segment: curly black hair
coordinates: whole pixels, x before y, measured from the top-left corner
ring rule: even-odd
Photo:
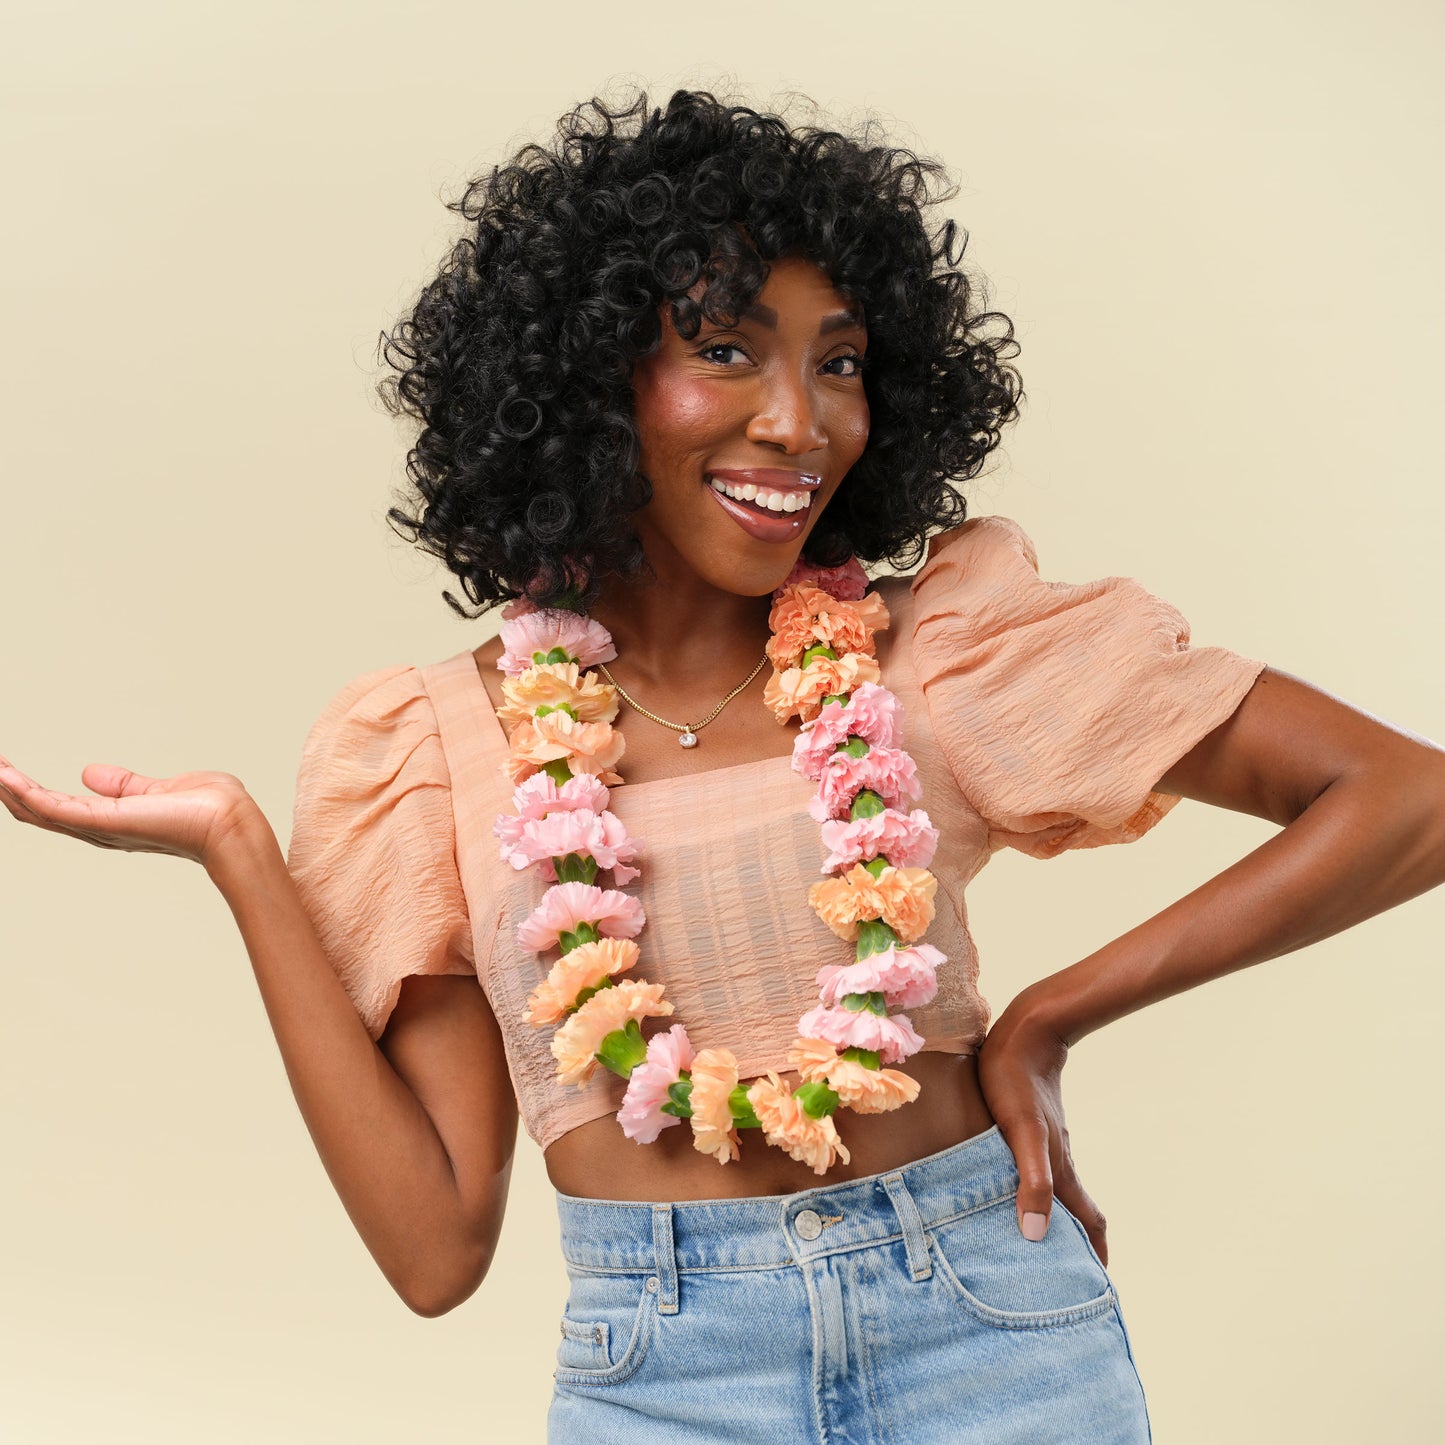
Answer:
[[[1000,312],[970,310],[976,284],[958,268],[968,239],[950,218],[930,232],[924,211],[958,193],[941,164],[874,140],[872,120],[855,136],[785,120],[701,91],[678,89],[660,110],[643,93],[614,109],[596,95],[560,119],[551,150],[531,143],[445,204],[471,223],[404,318],[380,340],[380,354],[392,372],[378,387],[387,410],[421,423],[406,464],[414,513],[393,505],[386,517],[405,538],[446,562],[476,610],[443,593],[452,610],[470,618],[519,595],[545,606],[565,598],[587,606],[606,573],[635,577],[646,565],[630,516],[652,493],[640,471],[631,381],[634,361],[659,347],[664,300],[680,335],[691,340],[705,320],[732,326],[765,284],[768,260],[799,252],[820,265],[838,290],[862,303],[870,339],[865,384],[871,419],[868,442],[808,538],[802,555],[814,564],[836,565],[849,554],[908,570],[920,559],[928,536],[963,520],[968,504],[951,484],[975,476],[1023,399],[1012,322]],[[686,293],[706,276],[701,303]]]

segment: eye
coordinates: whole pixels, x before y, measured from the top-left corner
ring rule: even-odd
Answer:
[[[721,351],[726,352],[736,352],[745,355],[740,346],[732,343],[717,342],[701,349],[695,354],[706,359],[712,359],[712,353]],[[728,363],[716,363],[724,366]]]
[[[867,358],[861,354],[849,353],[831,358],[824,366],[831,366],[836,362],[852,363],[853,367],[851,371],[836,374],[852,377],[861,375],[867,366]]]

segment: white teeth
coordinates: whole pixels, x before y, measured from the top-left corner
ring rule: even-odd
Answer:
[[[740,487],[726,484],[715,477],[709,476],[708,481],[714,489],[736,500],[751,501],[756,505],[778,513],[788,513],[811,508],[811,492],[760,492],[756,485],[750,483]]]

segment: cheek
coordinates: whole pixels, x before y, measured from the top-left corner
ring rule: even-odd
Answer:
[[[668,377],[655,380],[637,390],[637,419],[640,431],[647,440],[668,450],[685,450],[693,445],[705,442],[710,434],[726,422],[727,414],[717,395],[717,389],[706,384],[705,380],[686,377]]]

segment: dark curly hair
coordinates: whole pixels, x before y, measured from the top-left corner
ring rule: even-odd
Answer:
[[[380,354],[393,372],[379,386],[386,409],[421,423],[406,463],[415,513],[393,505],[386,517],[406,539],[446,561],[476,610],[443,593],[453,610],[470,618],[521,594],[544,606],[569,596],[586,606],[606,573],[634,576],[646,565],[630,516],[651,497],[651,485],[639,472],[631,379],[634,361],[661,344],[660,306],[667,301],[678,333],[691,340],[704,321],[732,325],[765,284],[768,260],[799,252],[821,265],[837,289],[862,303],[870,340],[865,385],[871,416],[869,441],[807,539],[803,554],[810,562],[834,566],[848,555],[910,569],[933,532],[964,520],[967,502],[950,483],[975,476],[1023,397],[1011,321],[1000,312],[970,310],[975,285],[958,268],[967,239],[952,219],[930,232],[924,209],[958,193],[941,164],[874,141],[871,120],[856,138],[721,101],[710,92],[678,89],[663,110],[651,107],[645,92],[614,110],[596,96],[560,119],[552,149],[527,143],[509,163],[475,179],[448,206],[471,224],[403,319],[381,338]],[[700,304],[686,294],[704,276],[708,283]]]

